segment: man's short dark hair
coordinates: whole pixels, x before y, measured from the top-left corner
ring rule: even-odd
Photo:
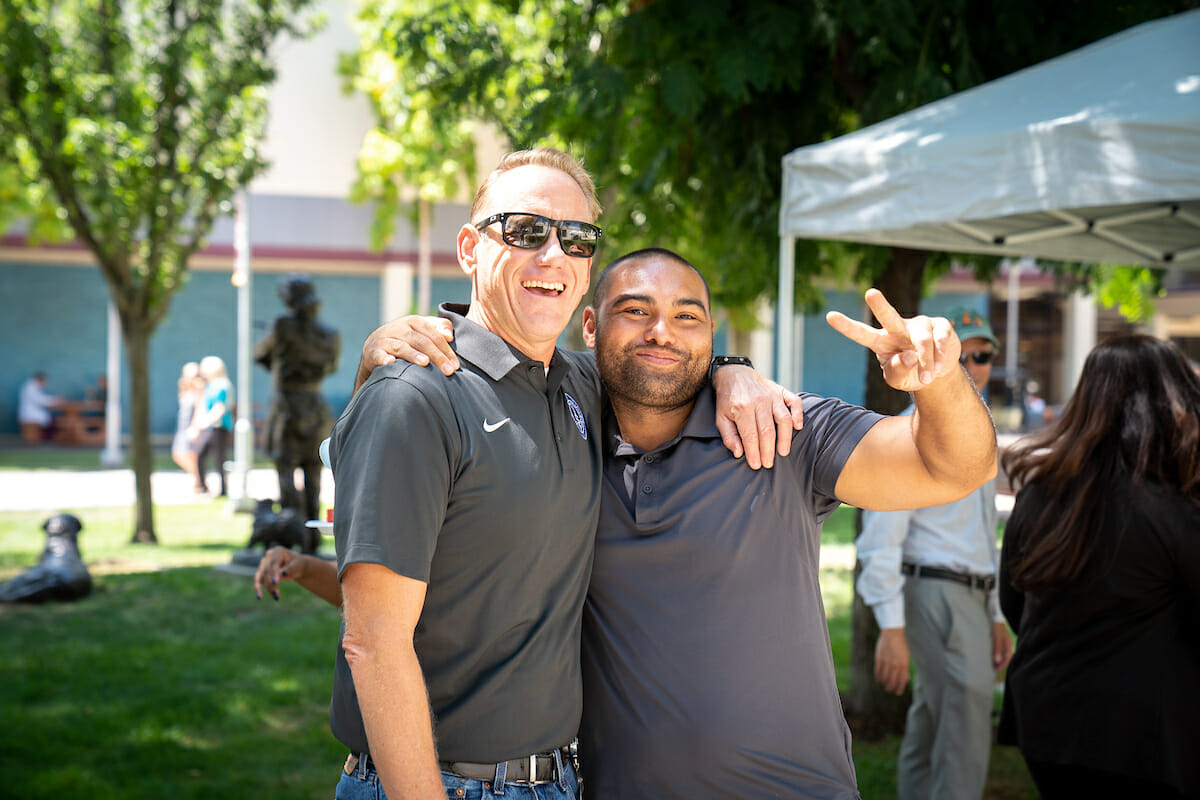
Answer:
[[[592,306],[598,309],[606,293],[610,274],[620,267],[629,262],[650,258],[661,258],[675,262],[692,270],[700,277],[705,289],[705,301],[711,309],[711,292],[707,281],[697,268],[683,257],[673,251],[663,248],[654,247],[638,250],[622,255],[609,264],[599,273],[592,297]]]

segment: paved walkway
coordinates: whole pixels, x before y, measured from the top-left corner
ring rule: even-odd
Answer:
[[[63,508],[83,508],[128,506],[134,504],[134,477],[131,469],[81,471],[57,470],[0,470],[0,511],[19,510],[57,510]],[[153,500],[156,505],[175,505],[194,504],[203,500],[193,492],[191,478],[180,469],[152,473],[151,479]],[[278,482],[273,468],[249,469],[246,481],[246,494],[253,499],[278,499]],[[321,500],[327,506],[334,505],[332,472],[325,468],[322,478]],[[996,501],[1001,520],[1007,519],[1013,503],[1013,496],[999,491]],[[1002,448],[1015,440],[1017,436],[1002,434],[1000,438]],[[209,486],[217,486],[216,473],[209,473]]]
[[[134,504],[134,479],[132,469],[81,471],[55,470],[0,471],[0,511],[19,510],[55,510],[66,507],[81,508],[128,506]],[[191,477],[178,470],[152,473],[151,480],[153,502],[157,505],[175,505],[194,504],[203,500],[193,492]],[[250,470],[247,475],[247,496],[256,499],[278,499],[278,482],[274,469],[260,468]],[[322,478],[321,500],[327,506],[334,505],[332,472],[325,468]],[[998,492],[996,500],[1001,519],[1006,519],[1012,507],[1013,496]],[[209,475],[209,486],[217,486],[216,473]]]
[[[133,470],[128,469],[80,471],[56,470],[0,471],[0,510],[58,510],[62,508],[86,508],[132,506],[135,494]],[[151,490],[154,505],[182,505],[203,502],[203,498],[194,492],[191,477],[179,469],[152,473]],[[274,469],[261,468],[248,470],[246,482],[246,495],[255,499],[278,499],[278,480]],[[323,473],[321,499],[328,505],[333,505],[333,478],[327,468]],[[217,487],[217,473],[210,473],[208,486]]]

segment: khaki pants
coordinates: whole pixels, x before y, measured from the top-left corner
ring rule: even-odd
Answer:
[[[912,702],[907,715],[905,731],[898,759],[898,797],[902,800],[973,800],[981,797],[986,780],[992,739],[991,713],[993,706],[995,673],[992,667],[992,621],[988,613],[987,592],[942,579],[908,577],[905,588],[906,637],[916,671]]]

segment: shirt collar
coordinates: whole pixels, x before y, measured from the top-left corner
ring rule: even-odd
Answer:
[[[486,328],[467,318],[469,305],[444,302],[439,307],[439,316],[452,322],[454,337],[452,347],[457,354],[479,368],[494,381],[500,380],[520,364],[541,363],[529,357]],[[556,347],[546,376],[548,388],[554,389],[559,385],[570,367]]]
[[[705,439],[721,438],[716,425],[716,410],[714,393],[711,386],[705,385],[700,392],[682,430],[677,436],[655,448],[653,452],[663,451],[674,446],[684,438]],[[643,451],[624,441],[621,437],[615,414],[607,402],[604,414],[604,439],[609,455],[640,455]]]

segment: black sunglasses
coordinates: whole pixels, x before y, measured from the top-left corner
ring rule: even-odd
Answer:
[[[968,353],[964,352],[960,354],[959,362],[962,366],[967,364],[968,358],[978,365],[984,365],[990,363],[995,355],[993,351],[977,351],[979,352]]]
[[[505,244],[522,249],[538,249],[547,239],[552,229],[557,230],[557,238],[562,249],[568,256],[586,258],[593,256],[602,233],[600,228],[587,222],[568,220],[556,220],[536,214],[519,212],[503,212],[491,216],[475,225],[480,230],[499,221],[502,225],[501,237]]]

